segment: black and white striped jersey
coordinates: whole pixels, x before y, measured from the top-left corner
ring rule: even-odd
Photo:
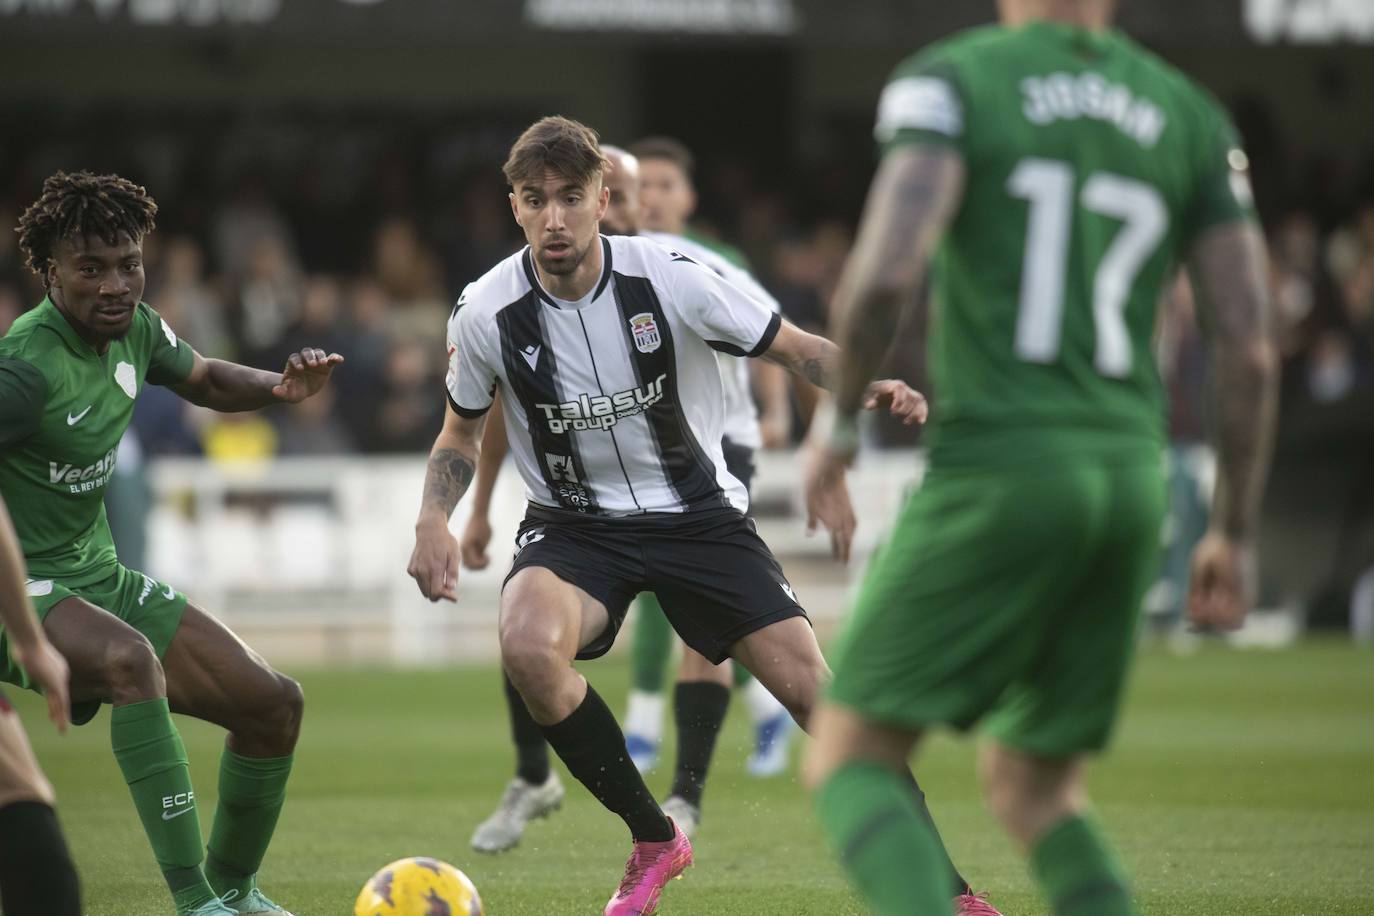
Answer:
[[[499,389],[506,415],[510,445],[532,503],[587,513],[616,516],[727,507],[748,508],[745,487],[726,470],[721,448],[724,403],[715,352],[754,357],[768,349],[782,322],[778,314],[685,255],[644,238],[602,236],[603,273],[591,292],[579,302],[558,301],[541,287],[529,248],[506,259],[465,289],[449,320],[447,390],[452,409],[471,418],[487,411]]]
[[[724,396],[724,416],[722,435],[734,443],[756,450],[763,446],[757,407],[753,396],[750,371],[746,359],[719,352],[717,356]],[[768,306],[774,312],[781,313],[781,305],[748,271],[732,262],[718,252],[693,239],[674,234],[646,231],[640,235],[692,258],[711,270],[737,288]]]

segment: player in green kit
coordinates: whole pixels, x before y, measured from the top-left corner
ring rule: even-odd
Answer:
[[[690,150],[675,138],[660,136],[645,138],[633,144],[630,151],[639,164],[639,217],[645,230],[683,237],[708,249],[748,274],[750,270],[742,252],[720,241],[692,233],[689,224],[698,204],[693,179],[695,160]],[[655,595],[643,592],[638,599],[631,649],[632,683],[624,719],[627,749],[637,768],[644,774],[656,767],[663,730],[664,688],[676,637]],[[721,375],[727,398],[725,434],[741,457],[748,448],[751,467],[752,453],[762,448],[781,448],[789,442],[791,431],[790,379],[783,368],[756,359],[741,370],[737,364],[726,363]],[[683,718],[682,692],[701,694],[712,684],[741,690],[755,730],[755,747],[746,764],[747,773],[761,777],[776,776],[785,771],[794,722],[783,706],[741,667],[727,665],[718,670],[690,650],[684,653],[674,694],[674,719]],[[729,694],[719,699],[718,719],[709,714],[684,718],[701,723],[701,732],[719,732]],[[759,410],[754,409],[753,391],[758,392]],[[679,748],[682,744],[684,727],[679,721]],[[681,824],[683,811],[671,812]]]
[[[319,391],[342,356],[312,349],[293,354],[280,374],[201,357],[143,301],[142,239],[152,230],[157,207],[144,189],[116,176],[81,173],[52,175],[19,222],[20,245],[31,268],[43,278],[49,295],[18,319],[0,342],[0,496],[8,503],[28,567],[27,589],[48,638],[70,667],[73,722],[83,724],[109,702],[112,748],[179,914],[290,916],[256,889],[256,876],[282,807],[303,708],[300,685],[270,667],[225,627],[170,586],[119,564],[101,502],[136,398],[145,384],[164,384],[192,403],[228,412],[302,400]],[[188,761],[170,712],[186,713],[229,730],[221,762],[218,802],[208,848],[204,847]],[[0,679],[26,687],[34,686],[16,661],[7,634],[0,630]]]
[[[1211,528],[1195,553],[1190,598],[1193,621],[1216,628],[1238,625],[1248,602],[1247,569],[1270,442],[1277,361],[1269,327],[1262,238],[1252,216],[1244,155],[1221,108],[1182,75],[1110,28],[1112,0],[1001,0],[1002,27],[969,30],[901,63],[879,102],[877,135],[884,148],[858,239],[836,297],[833,322],[845,355],[834,415],[811,429],[806,460],[807,510],[845,552],[854,524],[843,475],[859,444],[854,422],[863,382],[888,348],[902,309],[932,271],[934,396],[926,481],[908,502],[888,543],[875,557],[834,658],[836,674],[806,767],[824,827],[863,894],[881,914],[948,913],[933,835],[912,806],[900,778],[918,738],[933,725],[981,726],[987,738],[979,764],[991,809],[1026,853],[1055,915],[1125,916],[1135,911],[1123,872],[1088,813],[1082,761],[1108,742],[1130,658],[1141,596],[1155,571],[1164,501],[1162,391],[1150,350],[1157,300],[1181,260],[1189,265],[1210,345],[1212,414],[1219,469]]]

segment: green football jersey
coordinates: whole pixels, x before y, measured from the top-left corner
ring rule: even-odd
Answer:
[[[119,443],[131,419],[135,400],[144,383],[169,384],[184,380],[191,371],[195,354],[146,303],[138,304],[129,332],[100,355],[80,337],[51,301],[46,298],[38,307],[22,315],[0,341],[0,490],[12,516],[31,578],[54,578],[69,586],[87,585],[109,576],[118,562],[103,506],[104,489],[112,475]]]
[[[1163,442],[1165,401],[1151,349],[1157,304],[1198,232],[1210,226],[1252,216],[1245,158],[1229,120],[1218,104],[1182,74],[1117,31],[1092,32],[1057,23],[1035,22],[1019,28],[988,27],[964,32],[909,58],[898,67],[880,99],[876,135],[885,150],[912,143],[949,145],[959,150],[968,171],[961,205],[934,257],[931,364],[936,397],[929,436],[932,460],[1002,461],[1068,454],[1096,448],[1156,448]]]

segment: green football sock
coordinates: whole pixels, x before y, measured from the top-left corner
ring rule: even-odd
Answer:
[[[832,774],[818,792],[818,810],[823,829],[862,895],[880,916],[933,916],[952,913],[948,868],[937,835],[921,813],[906,777],[874,762],[850,762]]]
[[[632,685],[634,689],[650,693],[663,693],[673,642],[674,633],[656,597],[651,592],[639,595],[636,603],[638,611],[632,642]]]
[[[1131,901],[1124,873],[1104,837],[1089,819],[1076,815],[1051,828],[1037,843],[1031,855],[1032,868],[1050,903],[1054,916],[1134,916],[1136,911]]]
[[[293,757],[255,758],[239,755],[226,746],[223,752],[220,765],[218,805],[212,827],[206,862],[206,873],[212,887],[221,896],[234,889],[244,896],[250,891],[275,829],[285,798],[287,781],[292,767]]]
[[[115,707],[111,717],[111,744],[157,861],[171,890],[178,913],[187,913],[216,897],[202,872],[203,843],[185,749],[170,716],[168,701],[163,698]]]

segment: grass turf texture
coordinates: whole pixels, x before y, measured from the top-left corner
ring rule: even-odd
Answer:
[[[1102,818],[1130,867],[1145,914],[1278,916],[1374,913],[1374,655],[1341,645],[1313,644],[1290,651],[1242,654],[1213,648],[1184,658],[1148,651],[1140,659],[1119,741],[1091,775]],[[520,848],[499,857],[482,857],[467,846],[472,829],[491,810],[512,770],[506,720],[494,666],[433,672],[302,671],[308,708],[288,803],[263,872],[263,889],[301,916],[346,916],[367,875],[393,858],[423,854],[450,860],[474,878],[491,916],[598,914],[617,882],[629,847],[622,827],[563,773],[570,795],[562,813],[531,826]],[[660,911],[666,914],[862,914],[828,852],[795,775],[761,782],[743,773],[750,735],[741,705],[733,705],[707,794],[695,868],[668,888]],[[108,714],[61,740],[43,720],[36,698],[11,689],[59,798],[59,810],[81,872],[88,916],[162,916],[171,908],[108,747]],[[939,738],[929,745],[917,769],[956,861],[1008,916],[1047,914],[1020,860],[978,801],[970,743]],[[213,808],[221,732],[178,717],[188,748],[205,831]],[[628,670],[614,658],[584,667],[613,708],[621,709]],[[662,765],[649,782],[664,793],[671,774]]]

